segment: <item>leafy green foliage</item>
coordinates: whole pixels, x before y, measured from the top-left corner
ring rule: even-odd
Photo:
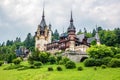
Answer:
[[[34,50],[35,42],[35,38],[30,34],[32,33],[28,33],[28,34],[24,42],[24,46],[32,51]]]
[[[33,65],[38,68],[41,66],[42,66],[42,62],[36,61],[35,60]]]
[[[106,65],[101,65],[101,68],[104,69],[106,68]]]
[[[17,69],[25,66],[21,65],[14,65],[10,64],[10,65],[4,68],[4,70],[8,70]]]
[[[41,62],[44,64],[50,61],[49,60],[50,53],[44,52],[40,52],[39,57]]]
[[[72,61],[67,61],[65,65],[65,66],[67,69],[71,69],[76,68],[76,64]]]
[[[50,64],[55,64],[56,62],[56,57],[54,56],[50,56],[49,59]]]
[[[80,65],[77,69],[78,71],[82,71],[83,69],[82,65],[81,67]]]
[[[1,67],[4,62],[2,61],[0,61],[0,65]]]
[[[58,66],[57,65],[57,69],[56,67],[57,71],[62,71],[62,67]]]
[[[116,58],[120,59],[120,54],[117,54],[113,57]]]
[[[114,54],[110,47],[108,47],[104,45],[93,45],[95,46],[91,46],[87,51],[88,52],[90,57],[92,58],[99,59],[106,57],[113,57]]]
[[[100,39],[101,43],[106,45],[109,46],[113,46],[120,47],[120,28],[116,28],[112,31],[113,30],[109,31],[111,30],[101,30],[99,31]]]
[[[86,67],[97,66],[101,66],[102,64],[102,60],[98,59],[88,58],[90,59],[86,59],[84,62],[84,64]]]
[[[53,68],[52,67],[48,67],[48,71],[53,71]]]
[[[20,64],[21,60],[22,61],[20,57],[19,57],[15,59],[14,58],[12,62],[16,65]]]
[[[56,29],[53,34],[52,40],[59,40],[59,34],[57,30],[58,29]]]
[[[104,65],[108,65],[109,61],[110,62],[112,58],[110,57],[106,57],[102,59],[102,64]]]
[[[49,62],[50,53],[46,52],[41,52],[38,50],[35,51],[29,56],[28,61],[30,64],[33,64],[34,61],[40,61],[44,64],[48,62]],[[51,59],[51,61],[52,61],[52,60]]]
[[[63,57],[62,60],[63,64],[66,64],[69,60],[70,62],[70,59],[66,57]]]
[[[113,58],[109,63],[109,66],[112,67],[120,67],[120,59]]]
[[[12,60],[16,58],[16,55],[11,53],[12,54],[7,54],[6,57],[5,61],[9,62],[7,63],[12,63]]]

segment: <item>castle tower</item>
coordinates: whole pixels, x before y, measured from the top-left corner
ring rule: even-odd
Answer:
[[[49,28],[46,24],[44,12],[44,8],[43,10],[42,19],[39,25],[38,26],[35,36],[35,48],[39,50],[40,51],[45,51],[46,49],[46,44],[51,43],[51,31],[50,26]]]
[[[73,23],[72,10],[71,13],[70,24],[67,31],[68,33],[69,45],[69,50],[74,51],[75,45],[75,33],[76,31]]]
[[[99,34],[98,33],[98,29],[96,25],[96,35],[95,33],[96,44],[98,45],[102,44],[100,42]]]
[[[52,35],[51,24],[49,24],[49,28],[48,37],[48,43],[51,43],[52,41]]]

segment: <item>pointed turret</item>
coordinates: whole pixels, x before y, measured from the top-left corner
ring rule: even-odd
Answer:
[[[75,32],[75,28],[73,22],[72,11],[71,12],[70,24],[68,28],[68,32],[73,31]]]
[[[96,31],[95,38],[98,46],[99,44],[100,46],[100,38],[99,37],[97,25],[96,26]]]
[[[44,7],[43,9],[42,20],[41,19],[40,26],[41,30],[44,30],[46,26],[46,24],[44,12]]]

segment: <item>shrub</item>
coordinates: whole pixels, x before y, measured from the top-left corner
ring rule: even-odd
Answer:
[[[106,57],[113,57],[114,54],[110,47],[103,45],[93,45],[95,46],[91,46],[88,50],[87,48],[87,52],[88,52],[90,57],[92,58],[99,59]]]
[[[35,66],[34,65],[30,65],[30,68],[35,68]]]
[[[46,52],[40,52],[39,57],[40,61],[44,64],[48,62],[49,62],[49,58],[50,54]]]
[[[17,69],[25,66],[22,65],[11,65],[4,68],[4,70],[6,70]]]
[[[116,58],[120,59],[120,54],[117,54],[113,57]]]
[[[106,57],[102,59],[102,64],[104,65],[108,65],[109,61],[110,62],[112,58],[110,57]]]
[[[57,71],[62,71],[62,67],[58,66],[57,69]]]
[[[106,68],[106,65],[101,65],[101,68],[104,69]]]
[[[70,60],[70,59],[66,57],[63,57],[62,62],[63,60],[63,64],[66,64],[68,60],[69,62]]]
[[[60,65],[64,64],[63,60],[60,60],[59,63]]]
[[[84,64],[86,67],[90,67],[96,65],[94,63],[94,59],[90,58],[88,60],[87,58],[84,62]]]
[[[34,66],[38,68],[38,67],[42,66],[42,62],[35,61],[34,64]]]
[[[94,70],[97,70],[97,68],[98,67],[94,66]]]
[[[101,59],[97,59],[89,58],[90,59],[86,59],[84,62],[84,64],[86,67],[97,66],[101,66],[102,64],[102,60]]]
[[[80,66],[76,69],[79,71],[82,71],[83,69],[84,68]]]
[[[109,63],[109,66],[112,67],[120,67],[120,59],[117,59],[116,58],[112,59]]]
[[[2,61],[0,61],[0,65],[1,67],[4,62]]]
[[[57,56],[57,63],[58,63],[62,60],[62,56]]]
[[[50,56],[49,59],[50,64],[55,64],[56,62],[56,57],[54,56]]]
[[[16,65],[20,64],[21,60],[22,61],[20,57],[19,57],[15,59],[14,58],[12,62]]]
[[[101,66],[102,64],[102,60],[100,59],[94,59],[94,63],[95,65],[93,66]]]
[[[48,71],[53,71],[53,68],[52,67],[48,67]]]
[[[72,61],[67,61],[65,65],[65,66],[67,69],[71,69],[76,68],[76,64]]]

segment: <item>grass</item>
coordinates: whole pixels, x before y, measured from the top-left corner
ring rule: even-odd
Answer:
[[[77,67],[82,65],[83,69],[82,71],[78,71],[77,68],[73,69],[64,69],[66,68],[62,65],[59,65],[62,67],[63,71],[57,71],[56,69],[58,65],[44,65],[40,68],[36,69],[32,69],[20,70],[15,69],[9,70],[2,70],[6,67],[10,65],[11,64],[3,65],[0,67],[0,80],[120,80],[120,68],[110,68],[102,69],[101,67],[97,67],[97,70],[94,70],[94,67],[84,67],[83,65],[82,63],[77,63]],[[54,70],[52,71],[48,71],[47,68],[49,67],[53,67]],[[22,65],[29,66],[29,64],[27,62],[23,62]]]

